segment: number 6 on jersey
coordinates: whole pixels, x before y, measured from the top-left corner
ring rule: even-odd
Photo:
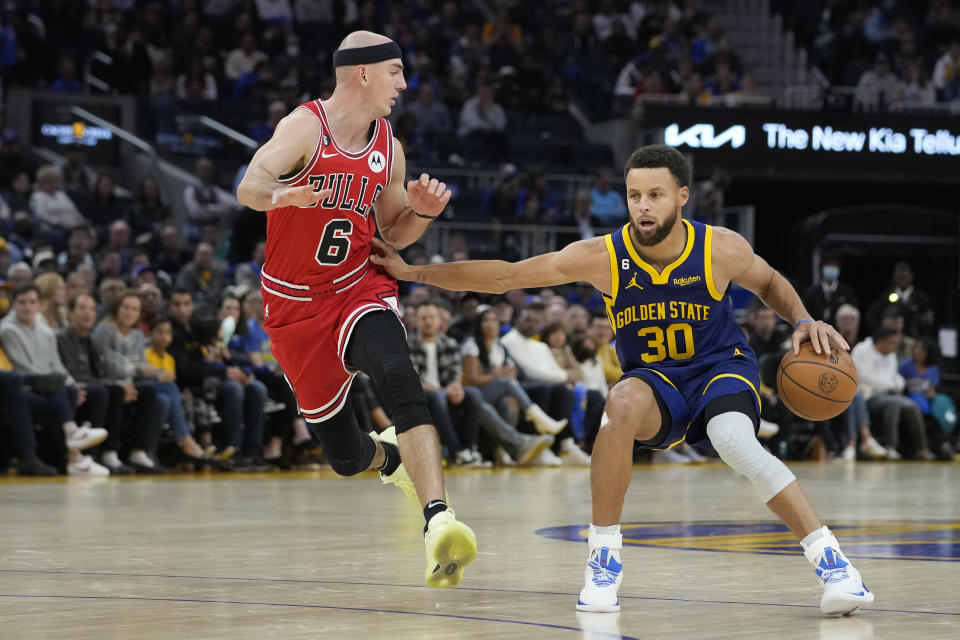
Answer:
[[[330,221],[325,225],[315,258],[319,264],[325,266],[333,266],[341,264],[348,257],[351,243],[350,235],[353,230],[353,223],[346,219],[335,219]]]

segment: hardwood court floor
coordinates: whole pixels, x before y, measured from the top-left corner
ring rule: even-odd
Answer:
[[[847,619],[824,619],[817,608],[820,592],[810,567],[755,496],[750,485],[719,464],[691,467],[636,467],[623,522],[656,524],[624,526],[626,545],[621,614],[576,614],[574,607],[582,579],[586,549],[581,532],[590,519],[587,469],[449,473],[449,490],[459,514],[479,534],[480,554],[460,589],[441,591],[423,587],[422,519],[394,487],[382,487],[375,476],[341,480],[330,473],[196,476],[70,481],[0,481],[0,638],[283,639],[347,638],[430,639],[791,638],[817,640],[960,638],[960,464],[791,465],[878,597],[874,606]]]

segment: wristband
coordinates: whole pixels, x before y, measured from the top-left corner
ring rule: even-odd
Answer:
[[[439,215],[435,216],[431,216],[422,214],[415,211],[414,210],[413,214],[420,218],[432,220],[438,219]]]
[[[799,327],[802,323],[811,322],[813,321],[810,319],[800,319],[795,325],[795,330],[799,328]]]

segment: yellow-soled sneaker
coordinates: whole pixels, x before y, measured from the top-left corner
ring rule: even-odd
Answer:
[[[477,557],[477,543],[475,534],[467,525],[457,520],[452,509],[448,509],[431,518],[428,528],[424,536],[427,560],[426,571],[426,585],[438,588],[449,588],[458,586],[461,582],[464,569]]]

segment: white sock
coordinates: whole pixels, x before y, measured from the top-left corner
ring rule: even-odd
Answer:
[[[616,523],[615,525],[605,526],[599,526],[593,525],[594,528],[597,534],[604,535],[615,535],[620,525]]]

